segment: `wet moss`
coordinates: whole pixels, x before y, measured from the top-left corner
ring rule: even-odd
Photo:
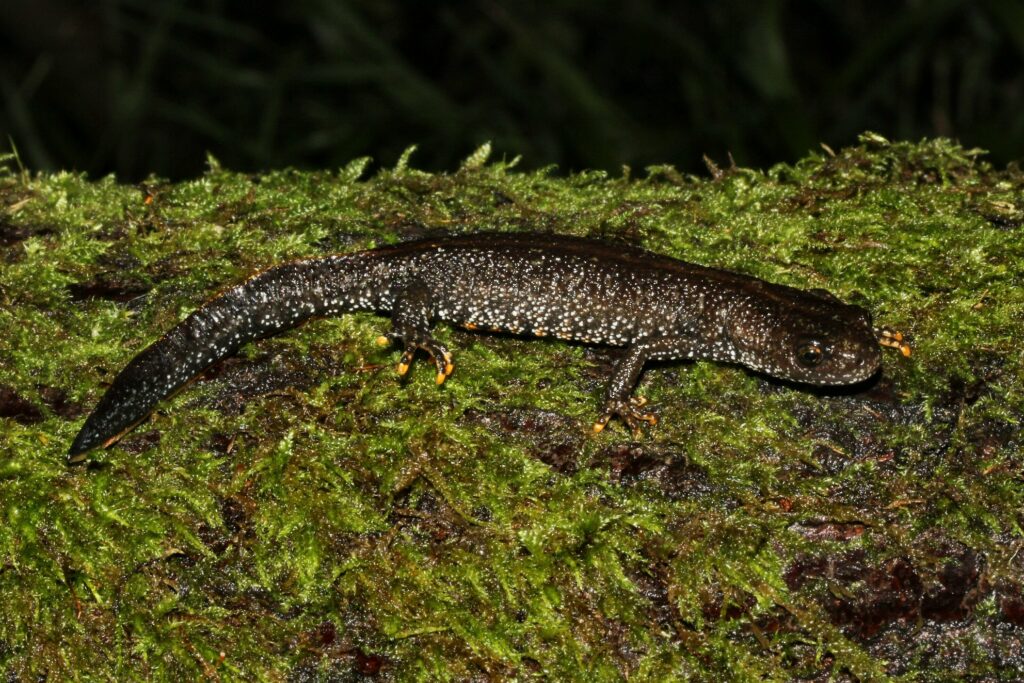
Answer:
[[[869,133],[855,146],[763,171],[724,167],[701,179],[665,167],[569,175],[515,171],[515,161],[492,162],[483,148],[450,175],[417,171],[410,151],[394,167],[365,178],[366,159],[335,171],[247,176],[218,168],[190,182],[126,185],[69,174],[27,175],[8,158],[0,179],[0,629],[0,671],[9,678],[338,678],[374,675],[388,679],[546,678],[576,680],[694,678],[879,678],[923,673],[1011,680],[1024,662],[1021,416],[1024,412],[1023,173],[989,167],[981,153],[944,140],[893,144]],[[83,416],[126,360],[223,286],[278,261],[429,235],[482,229],[551,231],[596,236],[801,287],[823,287],[872,309],[877,320],[911,337],[914,356],[887,355],[883,378],[846,391],[815,392],[733,368],[704,363],[659,365],[648,371],[639,390],[660,408],[661,423],[638,438],[616,427],[590,436],[604,378],[619,352],[438,328],[438,338],[456,352],[457,373],[440,389],[421,366],[400,382],[393,373],[394,353],[372,343],[387,321],[364,313],[318,322],[258,343],[204,374],[115,447],[94,454],[87,468],[67,469],[62,457]]]

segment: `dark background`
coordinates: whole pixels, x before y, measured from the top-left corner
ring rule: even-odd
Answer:
[[[333,168],[363,154],[389,166],[409,143],[419,143],[414,165],[433,170],[451,169],[480,143],[491,139],[499,156],[523,155],[526,168],[557,164],[562,171],[672,163],[685,170],[700,170],[704,153],[724,164],[730,151],[739,164],[762,167],[799,158],[822,142],[838,148],[866,129],[902,140],[941,135],[990,150],[997,164],[1024,157],[1024,3],[1019,0],[897,0],[881,3],[829,1],[687,2],[568,0],[501,2],[497,0],[299,0],[259,9],[251,2],[146,0],[3,0],[0,14],[0,148],[13,141],[25,166],[38,170],[70,169],[135,181],[152,173],[174,179],[201,174],[209,150],[227,168],[256,171],[280,167]]]

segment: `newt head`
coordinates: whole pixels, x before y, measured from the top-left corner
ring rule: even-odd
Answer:
[[[742,315],[732,316],[737,322],[729,327],[729,337],[736,354],[735,361],[782,379],[819,386],[834,386],[854,384],[868,379],[878,373],[882,363],[881,347],[869,312],[860,306],[845,304],[830,294],[826,296],[815,291],[794,295],[795,289],[785,288],[784,295],[759,300],[747,299],[742,302]]]

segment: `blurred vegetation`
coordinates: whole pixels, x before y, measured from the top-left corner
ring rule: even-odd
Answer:
[[[284,167],[334,168],[362,154],[390,164],[410,140],[420,143],[419,163],[430,169],[449,168],[480,142],[493,139],[496,151],[522,154],[527,166],[559,165],[563,170],[672,162],[684,170],[695,170],[702,154],[756,166],[796,160],[821,142],[840,147],[866,128],[903,140],[943,134],[991,150],[997,163],[1024,157],[1024,6],[1018,0],[858,2],[750,2],[674,3],[655,0],[437,3],[390,0],[306,0],[265,5],[257,13],[244,3],[161,0],[8,0],[0,17],[0,136],[11,139],[30,169],[76,169],[135,181],[151,174],[178,179],[200,173],[208,150],[230,168],[253,171]]]

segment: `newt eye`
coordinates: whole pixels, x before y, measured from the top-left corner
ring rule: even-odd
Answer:
[[[796,350],[796,356],[798,361],[803,365],[809,367],[817,366],[824,359],[824,352],[821,343],[817,341],[805,342],[799,345]]]

